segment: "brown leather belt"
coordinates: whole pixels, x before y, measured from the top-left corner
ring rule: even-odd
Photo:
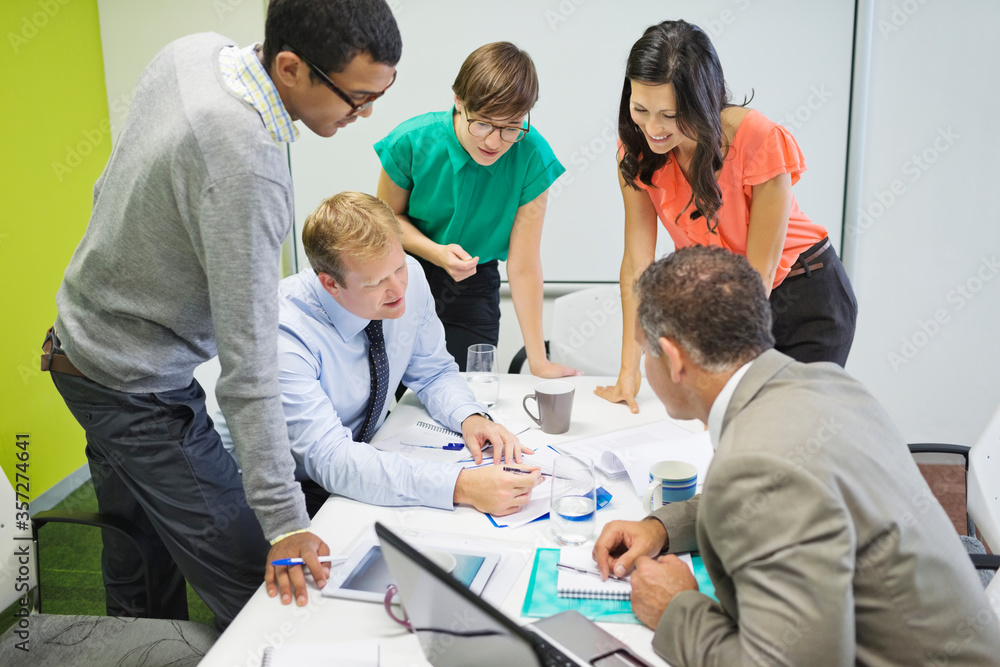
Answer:
[[[56,350],[54,329],[50,327],[47,332],[42,348],[44,353],[41,357],[41,371],[58,372],[85,378],[87,377],[75,367],[65,354]]]
[[[805,274],[807,277],[811,275],[811,272],[822,268],[825,265],[821,262],[813,264],[809,264],[829,248],[831,243],[828,237],[821,246],[810,255],[803,260],[801,257],[792,267],[786,277],[792,277]]]

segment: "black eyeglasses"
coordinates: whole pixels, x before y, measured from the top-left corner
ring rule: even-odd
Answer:
[[[470,134],[475,137],[480,138],[486,138],[495,131],[499,131],[501,139],[508,143],[515,143],[521,140],[526,133],[530,131],[530,111],[527,120],[527,127],[523,128],[507,127],[497,126],[480,119],[469,118],[467,110],[463,109],[467,121]]]
[[[307,59],[296,49],[286,44],[281,49],[293,53],[309,67],[321,80],[327,87],[351,107],[351,111],[348,115],[349,118],[367,109],[391,87],[396,79],[397,71],[393,71],[393,77],[388,86],[380,92],[369,94],[361,103],[355,103],[351,96],[345,91],[335,84],[322,70]]]

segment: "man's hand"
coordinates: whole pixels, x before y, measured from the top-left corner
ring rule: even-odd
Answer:
[[[457,282],[461,281],[475,274],[477,270],[479,257],[471,257],[459,244],[448,244],[442,246],[437,264],[442,268],[446,270],[451,277]]]
[[[532,375],[544,378],[558,378],[570,376],[579,376],[584,374],[580,371],[565,365],[553,362],[547,359],[544,359],[539,362],[533,363],[529,362]]]
[[[474,414],[465,419],[462,423],[462,432],[464,440],[476,464],[481,464],[483,459],[482,450],[486,448],[487,443],[492,444],[494,463],[498,464],[505,459],[507,463],[521,463],[522,453],[533,454],[534,451],[523,446],[515,435],[511,433],[504,427],[478,414]]]
[[[627,371],[623,369],[620,373],[617,384],[608,386],[597,386],[594,391],[596,395],[613,403],[625,402],[633,414],[639,412],[635,397],[641,384],[641,372],[637,369],[633,372]]]
[[[632,588],[631,599],[633,611],[638,619],[655,630],[663,613],[674,596],[683,591],[698,590],[698,584],[687,565],[673,555],[664,555],[655,560],[643,556],[636,561],[635,570],[630,579]]]
[[[272,546],[268,555],[265,578],[267,592],[270,597],[275,597],[280,591],[282,604],[289,604],[294,593],[297,606],[304,606],[308,599],[303,568],[307,566],[319,589],[325,586],[329,568],[319,563],[318,556],[329,555],[330,549],[319,537],[307,531],[289,536]],[[272,561],[286,558],[303,558],[306,566],[272,566]]]
[[[463,469],[460,473],[455,485],[454,502],[474,505],[477,510],[497,516],[502,516],[516,512],[530,501],[531,491],[541,480],[538,468],[524,468],[531,474],[518,474],[504,471],[502,466],[493,465],[480,468]]]
[[[662,523],[654,519],[638,521],[613,521],[606,524],[595,544],[592,555],[605,580],[612,571],[616,576],[625,576],[634,566],[638,559],[644,557],[648,559],[657,555],[667,546],[667,533]]]

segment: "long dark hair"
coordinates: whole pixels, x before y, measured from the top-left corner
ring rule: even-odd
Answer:
[[[688,172],[694,206],[698,211],[691,217],[703,216],[710,232],[714,232],[718,223],[715,216],[722,203],[715,173],[723,164],[723,141],[721,111],[730,104],[721,64],[709,37],[698,27],[679,19],[651,26],[633,46],[628,58],[619,111],[619,134],[624,147],[624,155],[619,164],[620,171],[627,184],[637,189],[636,179],[651,186],[653,174],[669,162],[670,154],[654,154],[643,135],[630,116],[631,81],[656,85],[671,84],[677,101],[677,121],[679,129],[686,135],[696,139],[696,146]]]

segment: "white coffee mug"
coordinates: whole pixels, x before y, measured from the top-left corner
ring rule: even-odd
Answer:
[[[662,461],[651,465],[649,473],[651,483],[643,495],[643,506],[651,511],[668,504],[687,500],[695,495],[698,471],[696,466],[686,462],[678,461]]]

